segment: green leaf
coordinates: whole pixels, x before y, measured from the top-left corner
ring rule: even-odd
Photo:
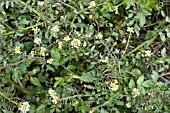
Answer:
[[[23,24],[29,25],[27,24],[29,24],[29,20],[28,22],[25,18],[18,23]]]
[[[6,16],[4,16],[1,12],[0,14],[0,21],[4,21],[2,22],[6,21]]]
[[[47,67],[46,71],[49,70],[53,72],[55,71],[53,67],[49,65],[46,65]]]
[[[27,66],[25,67],[30,67],[31,63],[35,60],[27,60],[23,63]]]
[[[72,65],[68,65],[67,68],[69,70],[75,70],[76,66]]]
[[[112,101],[105,101],[103,105],[102,103],[102,106],[108,106],[112,104]]]
[[[157,72],[153,70],[151,76],[151,77],[153,80],[153,81],[157,82],[159,78],[159,76],[158,72]]]
[[[129,88],[131,88],[131,89],[135,87],[135,83],[133,79],[131,79],[129,83]]]
[[[56,82],[54,84],[54,88],[58,86],[59,83],[60,85],[60,82],[63,86],[64,84],[64,78],[62,77],[55,77]]]
[[[84,73],[82,74],[84,75],[79,78],[81,81],[88,82],[92,82],[97,79],[94,77],[93,76],[89,71],[88,73]]]
[[[112,32],[112,34],[110,35],[117,37],[120,35],[116,32]]]
[[[141,92],[144,96],[146,93],[145,88],[141,86],[140,89]]]
[[[52,58],[58,61],[60,60],[61,56],[59,50],[55,47],[53,47],[51,51],[51,54]]]
[[[137,81],[137,83],[139,86],[142,85],[142,84],[144,80],[144,76],[143,75],[139,77]]]
[[[103,16],[104,17],[108,19],[110,19],[111,15],[108,13],[104,13]]]
[[[82,106],[80,107],[81,111],[81,113],[87,113],[89,110],[89,108],[86,102],[82,102]]]
[[[37,86],[41,87],[41,85],[39,81],[36,77],[30,77],[30,79],[31,83]]]
[[[119,105],[123,106],[124,104],[124,102],[119,100],[116,100],[116,103],[114,104]]]
[[[108,113],[108,111],[102,108],[100,112],[101,113]]]
[[[165,21],[170,23],[170,17],[168,16],[166,16]]]
[[[126,9],[129,9],[131,5],[135,4],[136,0],[124,0],[127,6]]]
[[[165,34],[161,32],[159,32],[160,38],[161,36],[161,41],[164,43],[166,41]]]
[[[143,82],[142,86],[145,87],[152,87],[153,86],[153,82],[150,80],[146,80],[148,81]]]
[[[112,107],[112,110],[116,111],[113,113],[120,113],[119,109],[115,107]]]
[[[146,22],[145,16],[141,13],[140,12],[138,16],[139,22],[140,27],[144,27],[143,26]]]
[[[52,65],[54,65],[56,69],[59,65],[60,67],[60,62],[59,61],[54,59],[52,63]]]
[[[41,104],[43,105],[41,105],[36,109],[36,113],[44,113],[45,111],[45,105]]]
[[[132,69],[131,73],[133,73],[133,75],[138,76],[142,75],[141,74],[141,71],[138,69]]]

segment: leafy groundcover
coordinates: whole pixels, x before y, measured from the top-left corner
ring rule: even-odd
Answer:
[[[42,1],[36,0],[1,0],[0,3],[0,90],[0,113],[82,113],[170,113],[170,35],[169,0],[78,0],[46,0]]]

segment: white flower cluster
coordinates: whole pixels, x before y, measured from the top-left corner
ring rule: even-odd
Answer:
[[[145,53],[141,55],[143,56],[141,57],[150,57],[152,55],[151,50],[147,50],[143,52]]]
[[[58,101],[58,97],[56,92],[54,91],[56,90],[51,89],[50,88],[48,92],[53,99],[52,101],[55,105],[56,104],[58,103],[57,99]]]
[[[38,53],[42,56],[46,56],[45,55],[46,48],[42,47],[41,46],[40,53]]]

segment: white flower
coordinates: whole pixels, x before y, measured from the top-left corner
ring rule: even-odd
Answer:
[[[131,104],[130,103],[126,103],[126,107],[129,108],[131,107]]]
[[[117,83],[111,83],[110,85],[110,89],[114,91],[116,91],[118,89],[118,85],[115,84]]]
[[[30,107],[29,103],[27,101],[25,102],[20,103],[19,108],[20,111],[21,109],[21,112],[25,113],[29,111]]]
[[[45,54],[46,48],[42,47],[41,47],[40,51],[40,55],[45,56]]]
[[[102,62],[107,63],[108,63],[108,57],[105,57],[104,61],[103,59]]]
[[[34,57],[34,53],[36,52],[32,51],[31,50],[30,56],[33,57]]]
[[[83,42],[83,47],[86,47],[87,45],[86,41]]]
[[[92,35],[92,33],[88,33],[87,35],[86,33],[86,37],[91,37]]]
[[[77,48],[77,50],[80,45],[81,44],[80,40],[76,39],[72,40],[74,41],[71,41],[71,45],[76,48]]]
[[[66,35],[63,40],[67,41],[71,40],[70,39],[68,35]]]
[[[126,39],[124,38],[122,42],[122,43],[126,43]]]
[[[119,14],[118,7],[115,7],[115,14]]]
[[[74,33],[79,36],[81,36],[81,34],[77,31]]]
[[[135,98],[137,95],[140,95],[139,89],[135,88],[134,87],[133,92],[135,94]]]
[[[124,91],[127,91],[126,87],[125,89],[124,87]]]
[[[56,97],[56,93],[57,94],[53,89],[49,89],[48,93],[49,93],[51,97]]]
[[[100,33],[99,33],[96,38],[97,39],[102,39],[103,37],[104,36]]]
[[[47,63],[51,64],[53,61],[53,59],[51,58],[47,60]]]
[[[151,50],[146,50],[145,52],[145,56],[149,56],[150,58],[151,54]]]
[[[91,5],[88,7],[92,8],[96,6],[96,5],[95,1],[91,1],[89,4]]]
[[[17,54],[21,54],[22,52],[21,53],[21,48],[20,47],[16,47],[15,50],[16,55]]]
[[[58,25],[56,25],[51,29],[55,32],[58,32],[59,30],[59,29]]]
[[[34,53],[36,52],[32,51],[31,50],[31,54],[30,52],[28,56],[29,59],[34,57]]]
[[[31,29],[34,31],[34,33],[38,34],[37,33],[41,30],[37,27]]]
[[[132,27],[127,27],[127,32],[131,33],[135,33],[134,32]]]
[[[36,37],[34,40],[34,44],[35,43],[39,45],[42,43],[40,38]]]
[[[58,43],[58,48],[61,49],[62,49],[62,42],[60,40]]]
[[[143,57],[146,55],[142,54],[140,55]]]
[[[44,4],[44,1],[38,1],[38,6],[42,6],[40,7],[44,6],[45,2]]]
[[[56,96],[54,96],[52,101],[55,105],[56,104],[58,103],[57,99],[59,98]]]
[[[114,82],[116,84],[118,84],[118,82],[116,78]]]

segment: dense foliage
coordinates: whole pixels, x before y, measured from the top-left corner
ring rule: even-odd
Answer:
[[[61,113],[121,113],[125,112],[129,113],[134,112],[145,113],[169,113],[170,111],[170,58],[170,21],[167,2],[155,0],[46,0],[42,1],[34,0],[2,0],[0,3],[0,90],[0,113],[16,113],[20,112],[41,113],[52,113],[54,112]]]

